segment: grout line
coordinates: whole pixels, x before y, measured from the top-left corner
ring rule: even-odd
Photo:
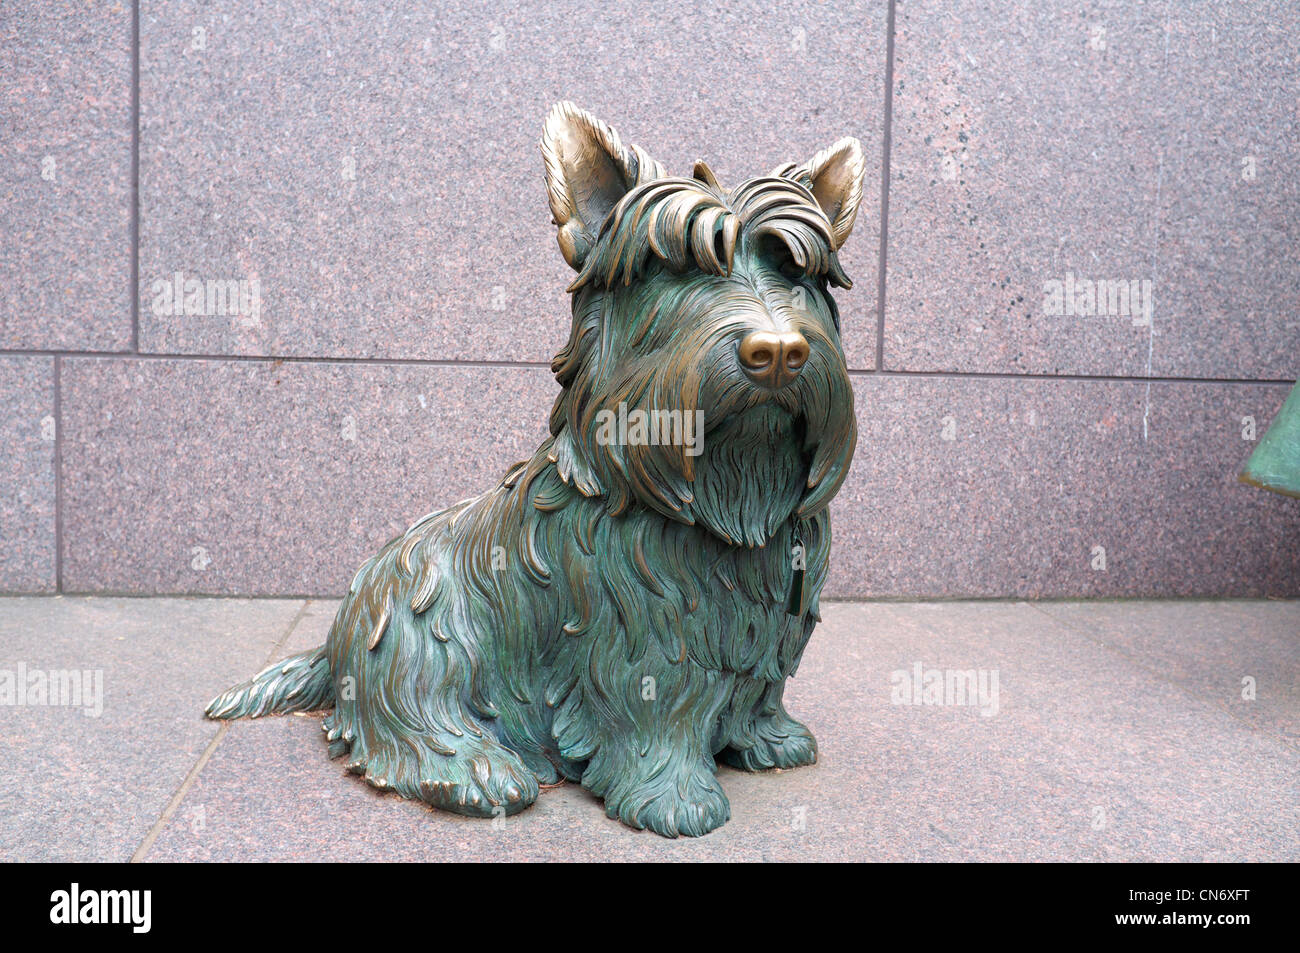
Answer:
[[[147,853],[152,847],[164,828],[168,824],[200,773],[224,738],[230,727],[230,721],[223,721],[214,737],[202,753],[160,816],[131,857],[129,863],[142,863]]]
[[[1237,384],[1251,385],[1266,384],[1289,385],[1295,383],[1289,379],[1216,378],[1183,376],[1151,376],[1068,374],[1017,372],[953,371],[891,370],[885,371],[849,370],[850,376],[912,377],[950,379],[1059,381],[1068,382],[1091,381],[1095,382],[1136,383]]]
[[[1230,719],[1254,732],[1261,731],[1259,726],[1238,716],[1232,707],[1220,701],[1202,696],[1186,685],[1174,680],[1144,656],[1096,638],[1089,630],[1050,613],[1034,602],[1026,601],[1027,605],[1047,618],[1066,629],[1077,633],[1101,650],[1111,652],[1135,667],[1147,672],[1157,680],[1196,702],[1226,714]],[[1300,745],[1280,731],[1268,732],[1271,738],[1286,747],[1300,751]],[[1089,598],[1061,601],[1073,603],[1092,603]],[[1143,602],[1162,602],[1166,600],[1154,599]]]
[[[62,470],[64,421],[62,411],[62,358],[55,355],[53,363],[53,414],[55,426],[53,455],[54,483],[55,580],[55,592],[59,594],[63,593],[63,484]]]
[[[115,351],[9,350],[0,348],[0,357],[42,357],[59,356],[83,359],[113,359],[228,362],[237,363],[268,363],[365,365],[370,366],[491,367],[550,368],[550,361],[521,361],[478,359],[453,360],[441,359],[328,356],[273,355],[202,353],[163,353]]]
[[[134,0],[132,7],[131,116],[132,122],[131,167],[130,264],[130,274],[131,352],[139,352],[140,323],[139,306],[140,213],[139,162],[140,152],[140,0]]]
[[[179,807],[230,728],[231,721],[222,720],[216,734],[193,765],[159,817],[131,857],[129,863],[141,863]],[[311,605],[311,599],[306,599],[302,604],[280,639],[275,643],[258,671],[271,664],[285,645]]]
[[[211,592],[176,590],[152,592],[102,589],[85,589],[61,592],[61,595],[73,598],[149,599],[222,600],[316,601],[327,600],[342,600],[348,593],[346,589],[341,589],[337,592],[289,593],[259,592]],[[18,599],[51,596],[51,593],[0,590],[0,599],[14,598]]]
[[[893,91],[896,8],[896,0],[889,0],[887,23],[884,102],[884,125],[882,141],[880,217],[880,242],[878,264],[875,372],[884,372],[884,346],[886,287],[892,138]]]
[[[1100,597],[1081,594],[1057,594],[1048,596],[959,594],[955,595],[908,593],[891,595],[834,595],[823,598],[824,603],[900,604],[996,603],[1029,602],[1047,604],[1086,601],[1093,604],[1148,602],[1300,602],[1300,595],[1226,595],[1210,593],[1163,595],[1152,593]],[[81,590],[62,593],[66,597],[80,599],[141,599],[231,600],[268,601],[339,601],[347,595],[346,589],[335,592],[298,593],[226,593],[179,591],[148,592],[111,590]],[[54,594],[46,592],[16,591],[0,591],[0,600],[53,598]]]
[[[385,367],[492,368],[549,369],[550,363],[539,361],[459,360],[220,354],[183,354],[42,350],[0,350],[0,358],[45,357],[83,359],[123,359],[149,361],[193,361],[197,362],[348,365]],[[1294,378],[1233,378],[1225,377],[1110,375],[1100,374],[942,370],[889,370],[862,368],[847,371],[851,377],[919,377],[924,378],[1118,382],[1125,383],[1163,383],[1269,385],[1294,385]]]
[[[1117,384],[1295,384],[1288,378],[1222,377],[1179,377],[1171,376],[1149,377],[1136,377],[1129,374],[1058,374],[998,371],[849,371],[849,377],[918,377],[965,378],[978,381],[1086,381],[1110,382]]]
[[[1163,176],[1163,151],[1159,157],[1157,186],[1155,200],[1155,220],[1151,272],[1151,285],[1153,290],[1158,287],[1158,269],[1161,220],[1161,210],[1160,206]],[[1150,378],[1153,360],[1155,309],[1153,305],[1148,324],[1148,345],[1145,368],[1147,378]],[[1143,441],[1148,440],[1149,420],[1151,405],[1150,382],[1146,389],[1143,419]],[[1168,40],[1166,32],[1166,45]]]

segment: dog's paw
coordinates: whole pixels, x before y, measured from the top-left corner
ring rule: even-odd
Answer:
[[[516,754],[499,745],[462,753],[446,760],[446,771],[439,771],[439,776],[422,778],[419,784],[419,797],[435,807],[469,816],[488,817],[516,814],[535,802],[540,790],[537,777],[526,767]]]
[[[681,836],[698,837],[718,828],[730,819],[730,803],[713,772],[702,769],[684,778],[665,780],[661,777],[645,787],[635,788],[618,798],[616,802],[606,801],[606,814],[636,829],[647,829],[669,838]]]
[[[817,747],[814,737],[808,728],[782,711],[777,715],[760,720],[756,726],[756,744],[746,748],[727,747],[719,755],[719,759],[730,766],[747,771],[754,772],[778,768],[792,768],[814,764],[817,759]]]

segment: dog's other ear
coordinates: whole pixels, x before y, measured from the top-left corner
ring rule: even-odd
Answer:
[[[846,137],[814,156],[812,160],[804,164],[786,164],[772,171],[772,175],[798,181],[811,191],[832,225],[832,231],[837,251],[842,246],[852,230],[862,197],[865,162],[861,144],[856,138]]]
[[[602,225],[619,200],[636,185],[664,176],[663,167],[638,146],[624,147],[615,131],[589,113],[566,101],[553,106],[547,117],[541,142],[550,205],[562,253],[572,268],[579,270],[599,235]]]

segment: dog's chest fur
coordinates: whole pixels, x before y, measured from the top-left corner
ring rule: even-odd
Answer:
[[[586,499],[560,485],[554,470],[547,470],[529,495],[546,510],[556,496],[563,499],[531,537],[536,548],[561,565],[568,612],[563,631],[618,632],[633,660],[654,643],[667,663],[690,661],[702,667],[776,681],[788,676],[804,643],[804,617],[821,581],[826,556],[825,519],[801,520],[792,516],[804,490],[807,472],[800,425],[783,409],[764,403],[708,432],[695,470],[692,526],[642,508],[612,517],[600,499]]]

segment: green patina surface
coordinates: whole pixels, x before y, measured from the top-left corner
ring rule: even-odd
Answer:
[[[1239,479],[1243,482],[1284,495],[1300,498],[1300,384],[1297,384],[1239,475]]]
[[[851,286],[837,258],[861,203],[865,164],[860,142],[845,137],[804,163],[789,163],[727,189],[701,161],[690,178],[677,177],[589,114],[565,102],[552,109],[541,140],[549,202],[562,254],[573,268],[570,337],[551,364],[560,388],[550,418],[550,437],[488,492],[418,520],[359,570],[323,646],[279,662],[213,700],[206,712],[216,719],[323,709],[328,751],[375,787],[463,814],[498,818],[527,809],[544,787],[572,780],[603,800],[608,816],[668,837],[704,835],[729,820],[732,808],[715,773],[719,762],[750,772],[808,766],[818,758],[813,733],[785,710],[783,692],[817,623],[831,544],[829,505],[848,472],[856,443],[854,401],[832,289]]]

